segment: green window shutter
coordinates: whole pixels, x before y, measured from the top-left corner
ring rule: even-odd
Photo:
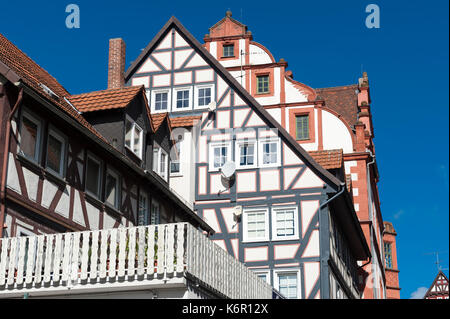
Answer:
[[[299,140],[305,140],[309,139],[309,115],[299,115],[301,116],[296,116],[296,139]]]

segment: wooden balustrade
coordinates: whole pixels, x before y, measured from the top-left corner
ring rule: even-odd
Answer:
[[[67,233],[22,237],[5,238],[0,240],[0,297],[8,297],[8,292],[35,290],[44,287],[94,284],[107,281],[114,282],[118,280],[141,281],[185,276],[215,293],[227,298],[262,299],[272,298],[272,287],[219,247],[188,223],[167,224]]]

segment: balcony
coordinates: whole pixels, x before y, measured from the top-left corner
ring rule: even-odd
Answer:
[[[114,292],[153,291],[167,288],[184,289],[188,286],[203,292],[200,298],[208,297],[254,299],[272,299],[273,288],[188,223],[174,223],[157,225],[34,236],[5,238],[0,240],[0,298],[47,297],[68,296],[88,294],[102,294]],[[191,298],[186,293],[183,298]]]

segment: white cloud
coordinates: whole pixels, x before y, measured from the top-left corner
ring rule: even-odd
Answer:
[[[396,220],[400,218],[400,216],[404,214],[404,210],[402,209],[400,210],[396,213],[393,215]]]
[[[425,287],[419,287],[413,292],[411,294],[409,299],[422,299],[427,291],[429,289]]]

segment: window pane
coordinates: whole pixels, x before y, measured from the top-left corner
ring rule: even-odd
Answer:
[[[48,167],[52,170],[58,173],[62,173],[62,167],[61,167],[63,151],[63,143],[59,140],[57,139],[53,136],[49,134],[48,138],[47,157],[47,167]]]
[[[31,158],[36,158],[37,142],[38,129],[39,129],[37,124],[27,118],[27,117],[23,116],[22,121],[21,135],[20,150],[27,156]]]
[[[213,149],[214,155],[214,167],[217,168],[221,167],[224,165],[227,158],[227,147],[225,146],[219,146],[221,147],[216,147]]]
[[[110,204],[117,208],[118,200],[117,202],[118,192],[118,181],[116,177],[108,173],[106,177],[106,201]]]
[[[153,171],[158,172],[158,162],[159,148],[157,147],[156,146],[153,150],[153,160],[152,167]]]
[[[179,108],[184,108],[189,107],[189,90],[185,90],[181,91],[177,91],[177,100],[176,107]]]
[[[263,148],[262,146],[263,152],[263,164],[275,164],[277,161],[277,143],[275,142],[266,142],[268,143],[263,143]]]
[[[139,198],[139,202],[138,221],[138,225],[140,226],[147,225],[148,221],[148,202],[147,197],[141,194]]]
[[[231,45],[224,45],[223,48],[223,57],[230,57],[234,56],[234,46],[233,44]]]
[[[208,106],[211,101],[211,88],[200,88],[198,92],[199,96],[198,99],[198,105],[201,106]]]
[[[269,91],[269,76],[267,75],[263,75],[265,76],[257,76],[257,93],[268,93]]]
[[[142,140],[141,142],[141,129],[136,126],[135,125],[134,134],[134,138],[133,151],[136,155],[140,156]]]
[[[88,157],[87,161],[86,180],[86,190],[87,190],[98,197],[99,195],[99,188],[100,180],[99,182],[100,172],[100,165],[96,162],[90,158]]]
[[[131,142],[132,136],[133,130],[132,132],[133,125],[131,121],[127,120],[126,121],[126,128],[125,141],[125,145],[131,148]]]
[[[151,216],[151,223],[152,225],[161,223],[160,222],[160,207],[158,203],[152,203]]]
[[[165,153],[161,152],[160,163],[160,175],[163,177],[167,176],[166,175],[166,165],[167,155]]]
[[[252,165],[254,164],[254,145],[252,144],[244,144],[240,146],[240,164],[241,166]]]
[[[309,139],[309,115],[302,115],[296,117],[296,130],[297,140],[302,140]]]
[[[285,297],[289,299],[293,299],[297,298],[297,274],[280,274],[278,275],[279,281],[279,289],[280,293],[284,295]]]
[[[180,158],[181,152],[180,154],[181,146],[181,140],[180,140],[174,145],[175,157],[174,159],[172,154],[174,153],[171,153],[171,162],[170,166],[171,170],[171,173],[179,173],[180,171]]]
[[[165,110],[167,109],[168,97],[168,93],[166,92],[162,92],[164,93],[156,93],[155,96],[155,110]]]

